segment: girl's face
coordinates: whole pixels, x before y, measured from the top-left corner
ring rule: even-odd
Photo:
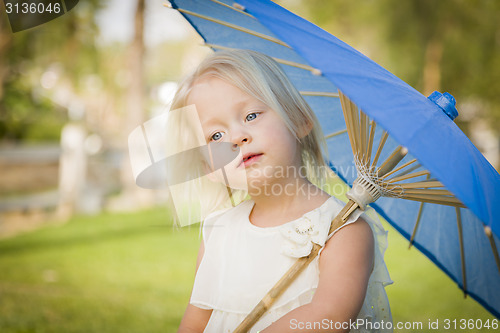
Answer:
[[[187,105],[195,104],[200,120],[206,142],[229,142],[240,148],[240,156],[230,163],[226,169],[229,177],[232,172],[246,170],[246,181],[251,195],[253,189],[288,178],[286,171],[293,167],[299,168],[301,164],[300,148],[297,141],[278,114],[256,98],[247,94],[238,88],[220,79],[213,77],[204,77],[196,81],[188,97]]]

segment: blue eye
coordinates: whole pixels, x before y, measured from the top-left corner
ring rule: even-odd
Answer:
[[[258,114],[256,113],[251,113],[246,116],[246,121],[251,121],[255,119],[256,119]]]
[[[210,138],[211,140],[216,141],[220,140],[222,138],[222,134],[221,132],[217,132],[213,134]]]

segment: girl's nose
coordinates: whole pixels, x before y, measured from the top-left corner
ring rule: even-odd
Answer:
[[[238,131],[238,132],[231,135],[231,142],[236,146],[240,146],[245,143],[250,143],[251,141],[251,136],[245,131]]]

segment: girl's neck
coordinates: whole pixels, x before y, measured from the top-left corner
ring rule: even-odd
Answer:
[[[251,223],[260,227],[269,227],[278,226],[301,217],[304,214],[322,205],[330,196],[304,178],[295,178],[286,182],[275,183],[265,188],[262,188],[251,196],[255,204],[249,216]]]

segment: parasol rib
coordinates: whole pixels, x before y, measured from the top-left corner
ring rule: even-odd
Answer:
[[[422,171],[417,172],[402,176],[391,178],[393,179],[388,180],[388,183],[394,183],[399,181],[406,180],[413,178],[422,176],[431,174],[426,170]]]
[[[404,190],[404,195],[421,194],[449,196],[455,196],[451,192],[447,190],[427,189],[410,189],[408,190]]]
[[[489,240],[490,244],[496,263],[498,269],[500,274],[500,259],[493,235],[491,228],[489,226],[485,226],[484,229],[485,233],[487,236]]]
[[[403,196],[400,198],[404,199],[416,201],[425,202],[444,205],[451,206],[466,208],[464,204],[454,197],[435,196],[429,195],[412,195],[410,196]]]
[[[383,179],[384,179],[389,176],[403,169],[417,161],[418,160],[414,159],[410,161],[387,173],[380,178]]]
[[[423,202],[421,202],[419,208],[418,214],[417,217],[409,243],[409,248],[411,248],[414,242],[415,236],[420,223],[423,211],[423,208],[425,203]]]
[[[222,6],[236,11],[247,16],[255,19],[256,18],[252,15],[248,13],[241,9],[235,7],[236,3],[232,6],[229,5],[217,0],[209,0],[217,4]]]
[[[410,173],[420,168],[422,166],[418,163],[409,168],[406,168],[400,172],[394,175],[394,177],[399,177]]]
[[[351,114],[348,110],[348,108],[350,108],[349,104],[349,100],[339,91],[339,95],[346,125],[346,130],[347,128],[348,135],[353,153],[353,155],[356,155],[356,147],[354,134],[352,126],[351,115]]]
[[[309,91],[300,91],[300,94],[304,96],[312,96],[325,97],[329,97],[338,98],[340,94],[331,92]]]
[[[456,209],[457,224],[459,237],[460,252],[461,256],[462,275],[463,287],[462,287],[464,294],[464,298],[466,298],[467,294],[467,284],[466,275],[465,256],[463,238],[462,222],[460,209],[458,206]]]
[[[368,120],[366,114],[360,110],[359,114],[360,144],[360,152],[364,158],[362,159],[363,163],[366,161],[366,151],[368,150],[367,146],[368,136]]]
[[[320,75],[321,71],[318,69],[305,64],[280,58],[272,57],[272,59],[281,64],[302,69],[309,71],[314,75]],[[203,43],[203,45],[209,47],[213,49],[226,50],[237,50],[234,48],[228,47],[216,44],[208,43]],[[314,93],[309,96],[318,96],[335,97],[339,97],[337,93],[323,92],[310,92]]]
[[[184,14],[193,16],[225,26],[229,28],[243,32],[257,37],[286,47],[290,49],[290,46],[279,39],[274,37],[269,36],[240,26],[233,24],[217,19],[204,15],[193,12],[192,11],[180,8],[177,8],[178,11]]]
[[[349,136],[352,140],[351,141],[351,145],[354,156],[358,156],[359,152],[358,146],[359,136],[357,136],[357,128],[355,123],[355,119],[357,115],[357,107],[343,94],[339,90],[339,96],[341,97],[342,107],[346,121],[346,124],[348,128]]]
[[[366,153],[365,160],[366,165],[369,166],[370,164],[372,151],[374,139],[375,132],[376,126],[375,120],[374,122],[373,119],[370,123],[370,132],[368,142],[368,149]]]
[[[341,130],[327,135],[325,136],[325,140],[345,133],[347,132],[347,129],[343,130]]]
[[[376,152],[374,159],[372,163],[372,167],[375,167],[377,163],[383,148],[388,137],[388,133],[384,130]]]
[[[419,182],[412,183],[398,184],[391,184],[387,185],[388,189],[399,188],[405,189],[418,188],[435,188],[444,187],[444,186],[441,182],[437,181],[423,181]]]
[[[359,112],[358,108],[353,102],[349,100],[351,115],[351,119],[353,123],[352,125],[353,127],[355,137],[356,149],[356,156],[360,156],[365,152],[362,148],[360,125],[359,116]]]
[[[382,164],[377,170],[377,174],[382,177],[388,173],[406,156],[407,152],[407,150],[401,146],[398,146],[393,152]]]

